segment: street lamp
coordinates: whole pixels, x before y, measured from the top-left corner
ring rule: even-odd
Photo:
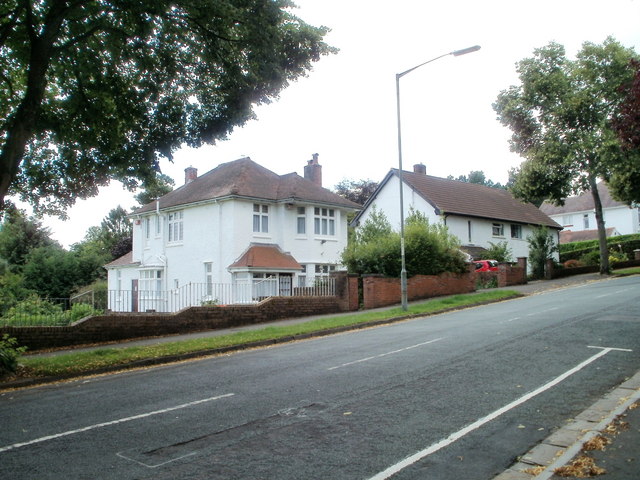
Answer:
[[[401,250],[401,298],[402,308],[405,312],[408,308],[407,291],[407,277],[405,256],[404,219],[403,180],[402,151],[401,130],[400,95],[400,79],[404,76],[422,66],[449,55],[458,56],[478,51],[481,47],[477,45],[463,49],[454,51],[441,55],[409,69],[401,73],[396,74],[397,119],[398,147],[399,170],[400,198],[400,228]]]

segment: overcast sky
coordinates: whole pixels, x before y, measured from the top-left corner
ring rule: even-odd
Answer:
[[[220,164],[246,156],[278,174],[296,172],[302,175],[305,163],[316,152],[323,167],[323,186],[331,188],[343,179],[380,181],[389,170],[398,166],[396,114],[395,74],[452,51],[480,44],[482,50],[460,57],[446,56],[417,70],[401,79],[402,111],[403,167],[409,171],[414,163],[424,163],[430,176],[466,175],[472,170],[483,170],[492,181],[505,183],[509,169],[520,164],[521,158],[509,151],[509,131],[500,125],[491,106],[500,91],[518,82],[514,64],[532,54],[534,49],[554,41],[563,45],[572,58],[584,42],[602,43],[608,35],[640,53],[640,0],[572,0],[504,1],[354,0],[294,0],[299,7],[294,13],[308,23],[332,28],[325,41],[341,50],[337,54],[322,58],[308,75],[289,86],[276,102],[256,108],[258,119],[235,131],[228,140],[196,151],[184,149],[176,153],[173,165],[163,161],[161,169],[181,186],[186,166],[195,166],[201,175]],[[88,228],[99,223],[109,210],[119,204],[128,209],[136,203],[117,183],[103,190],[98,198],[81,202],[69,211],[70,220],[45,219],[55,239],[66,246],[82,240]]]

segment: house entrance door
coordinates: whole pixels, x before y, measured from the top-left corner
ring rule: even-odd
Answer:
[[[291,296],[292,292],[292,274],[279,274],[279,296]]]

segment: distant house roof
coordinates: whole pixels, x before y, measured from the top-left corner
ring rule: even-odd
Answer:
[[[291,270],[302,270],[302,266],[288,253],[284,253],[277,245],[255,244],[247,249],[238,260],[228,267],[230,269],[254,268],[265,269]]]
[[[131,266],[135,266],[140,265],[140,262],[133,262],[132,252],[128,252],[128,253],[116,259],[109,263],[104,266],[105,268],[116,267]]]
[[[216,199],[235,198],[241,197],[253,199],[282,202],[291,201],[301,201],[322,204],[356,210],[361,209],[359,205],[336,194],[294,173],[279,175],[258,164],[247,157],[230,162],[221,164],[212,170],[198,177],[186,184],[161,197],[159,201],[159,208],[163,209],[182,206]],[[155,200],[134,212],[138,214],[152,211],[157,208]]]
[[[580,195],[566,198],[564,205],[558,206],[545,201],[539,208],[548,215],[556,215],[574,212],[593,211],[595,207],[591,192],[585,192]],[[605,182],[600,182],[597,186],[599,195],[602,203],[602,208],[609,208],[625,206],[627,205],[612,198],[608,187]]]
[[[598,229],[593,229],[591,230],[585,230],[577,231],[565,230],[560,233],[560,238],[559,240],[561,244],[581,241],[592,240],[598,240]],[[619,235],[619,232],[613,227],[609,228],[606,228],[606,237],[610,237]]]
[[[563,228],[533,205],[519,201],[504,189],[493,188],[482,185],[464,182],[427,175],[423,173],[409,172],[403,170],[402,174],[404,182],[426,201],[431,204],[438,215],[453,215],[474,217],[534,225],[541,225],[559,229]],[[393,176],[398,176],[398,169],[391,169],[378,188],[378,192]],[[365,209],[376,198],[376,191],[365,205]],[[358,214],[354,222],[360,218]]]

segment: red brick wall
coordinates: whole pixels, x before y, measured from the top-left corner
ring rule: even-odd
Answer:
[[[446,273],[435,276],[417,275],[407,279],[407,296],[409,301],[429,298],[439,296],[463,293],[469,293],[475,291],[475,273],[470,271],[468,273],[460,274]],[[363,296],[364,308],[369,309],[401,303],[401,294],[400,279],[383,277],[375,275],[363,276]]]
[[[280,319],[341,312],[339,300],[335,297],[275,297],[266,300],[257,305],[242,305],[202,307],[194,307],[172,314],[150,313],[113,313],[87,318],[67,327],[0,327],[0,337],[5,333],[17,338],[19,345],[25,345],[31,350],[124,340],[136,338],[176,334],[261,323]]]

